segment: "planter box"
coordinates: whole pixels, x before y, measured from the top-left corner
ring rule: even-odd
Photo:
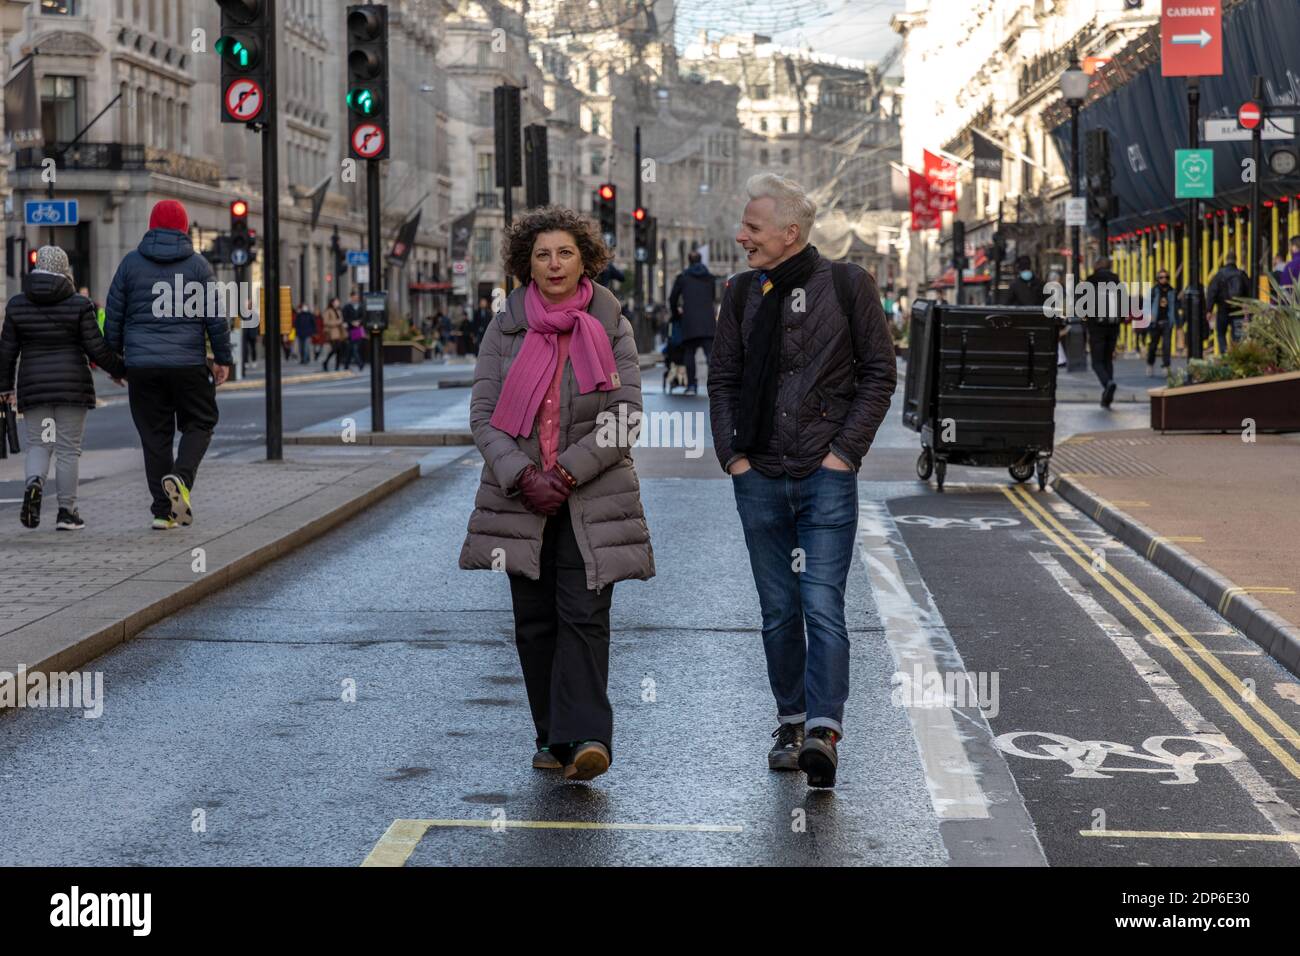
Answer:
[[[1256,430],[1280,432],[1300,431],[1300,372],[1296,372],[1170,388],[1151,389],[1148,393],[1151,401],[1151,429],[1159,431],[1242,431],[1244,419],[1253,419]]]
[[[385,364],[407,364],[420,363],[426,360],[428,350],[426,346],[416,343],[390,343],[383,344],[383,356]]]

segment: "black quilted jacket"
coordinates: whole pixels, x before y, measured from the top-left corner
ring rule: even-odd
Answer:
[[[890,405],[897,378],[893,344],[874,281],[867,272],[852,266],[852,316],[844,317],[838,304],[829,260],[821,258],[808,281],[803,312],[793,311],[793,295],[782,303],[783,330],[775,424],[771,441],[764,451],[747,455],[752,466],[765,475],[803,477],[815,471],[830,450],[858,470]],[[724,292],[707,376],[714,447],[724,471],[739,455],[732,450],[733,423],[740,394],[744,351],[762,295],[759,282],[750,280],[742,325],[737,324],[731,300],[732,282]]]
[[[87,357],[115,377],[124,376],[125,368],[121,359],[109,349],[98,327],[95,307],[89,299],[74,293],[71,282],[65,276],[31,272],[24,280],[24,292],[8,300],[3,327],[0,331],[0,394],[13,390],[17,366],[17,402],[19,410],[45,404],[95,406],[95,392]]]

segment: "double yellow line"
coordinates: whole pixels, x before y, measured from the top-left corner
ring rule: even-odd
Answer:
[[[1242,695],[1248,686],[1245,680],[1236,676],[1215,654],[1203,645],[1149,595],[1107,562],[1100,571],[1093,567],[1091,550],[1028,492],[1023,486],[1017,485],[1014,489],[1002,488],[1002,492],[1024,516],[1120,603],[1223,707],[1232,717],[1296,779],[1300,779],[1300,761],[1242,707],[1243,703],[1295,750],[1300,751],[1300,734],[1253,693]],[[1227,690],[1213,678],[1206,668],[1227,685]]]

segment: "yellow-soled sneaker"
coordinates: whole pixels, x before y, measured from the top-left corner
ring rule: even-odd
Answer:
[[[188,526],[192,524],[192,513],[189,490],[183,481],[177,476],[173,474],[164,476],[162,483],[163,490],[170,499],[172,510],[171,518],[178,526]]]

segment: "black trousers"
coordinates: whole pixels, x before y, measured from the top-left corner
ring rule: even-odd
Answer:
[[[568,503],[545,524],[540,563],[540,578],[536,582],[521,575],[509,575],[515,621],[516,641],[539,748],[546,745],[563,764],[568,762],[572,742],[598,740],[612,752],[613,711],[607,695],[612,585],[606,585],[599,592],[587,589],[585,565],[574,535]]]
[[[1162,366],[1166,369],[1170,367],[1171,353],[1171,343],[1173,331],[1171,324],[1166,322],[1153,322],[1148,328],[1149,336],[1147,352],[1147,365],[1154,365],[1158,342],[1161,346]]]
[[[1091,365],[1101,384],[1103,389],[1114,381],[1114,368],[1113,357],[1118,341],[1120,326],[1118,322],[1111,323],[1089,322],[1087,328],[1091,357]]]
[[[129,405],[142,446],[148,486],[153,500],[151,511],[155,517],[168,517],[171,512],[171,504],[162,487],[162,479],[169,474],[176,474],[191,490],[194,486],[198,467],[210,443],[218,418],[214,381],[207,365],[173,368],[131,368],[128,372]],[[178,430],[180,434],[179,447],[173,455],[173,441]]]
[[[686,364],[688,387],[697,387],[696,349],[703,349],[707,368],[709,362],[713,340],[711,337],[685,339],[683,343],[685,366]]]

